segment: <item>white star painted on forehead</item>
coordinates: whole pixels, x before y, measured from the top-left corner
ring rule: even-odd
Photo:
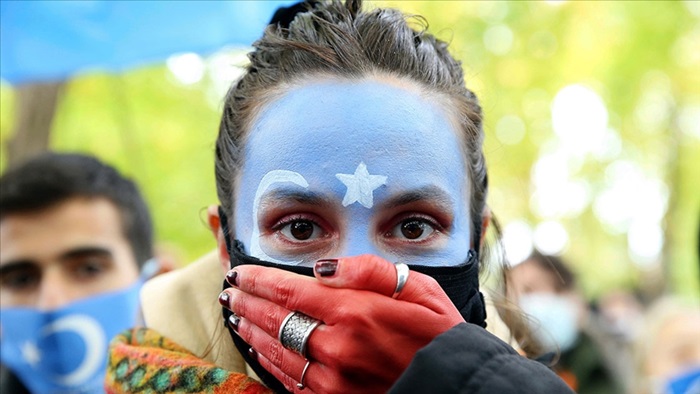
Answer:
[[[27,341],[21,347],[21,351],[23,359],[27,362],[30,366],[35,367],[41,359],[41,355],[39,350],[33,342]]]
[[[363,161],[358,166],[353,174],[336,174],[336,177],[347,186],[347,191],[342,202],[342,206],[347,206],[355,202],[359,202],[363,207],[370,208],[373,206],[373,191],[379,187],[386,184],[387,177],[380,175],[370,175]]]

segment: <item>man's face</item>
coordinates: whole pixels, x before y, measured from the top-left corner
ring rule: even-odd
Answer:
[[[121,221],[117,208],[109,200],[101,198],[73,198],[54,206],[37,212],[7,215],[0,224],[0,307],[28,307],[43,310],[52,310],[74,301],[106,292],[122,289],[136,282],[139,274],[137,265],[130,246],[123,234]]]
[[[465,263],[470,247],[469,187],[460,142],[453,117],[445,110],[445,103],[420,92],[417,86],[385,77],[373,77],[363,81],[321,80],[294,88],[267,106],[253,125],[246,143],[245,160],[237,188],[234,229],[236,236],[246,244],[249,254],[265,260],[296,265],[312,265],[316,259],[373,253],[389,260],[419,265],[446,266]]]

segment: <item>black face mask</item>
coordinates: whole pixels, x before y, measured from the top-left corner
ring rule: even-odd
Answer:
[[[478,261],[477,254],[474,250],[470,250],[467,260],[464,264],[457,266],[438,267],[414,265],[409,265],[410,270],[422,273],[432,277],[437,281],[467,322],[486,328],[486,312],[483,297],[479,290],[478,273]],[[312,277],[314,276],[312,267],[293,266],[265,261],[245,254],[242,242],[236,240],[232,246],[229,240],[229,231],[225,214],[219,209],[221,224],[230,258],[231,268],[241,265],[250,264],[280,269]],[[260,365],[249,353],[251,346],[241,339],[228,324],[228,319],[233,313],[227,309],[222,307],[223,313],[224,325],[228,329],[237,348],[245,360],[262,380],[265,385],[276,392],[283,393],[287,392],[282,383]],[[231,287],[226,280],[223,281],[223,289]]]

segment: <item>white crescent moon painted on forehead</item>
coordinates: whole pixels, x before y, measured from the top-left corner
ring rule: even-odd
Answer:
[[[266,190],[273,184],[287,182],[293,183],[307,189],[309,185],[305,178],[299,173],[287,170],[274,170],[267,173],[260,182],[257,188],[253,204],[253,226],[250,245],[251,250],[250,255],[260,259],[282,264],[287,264],[298,265],[303,261],[297,261],[287,262],[274,259],[262,251],[259,243],[260,233],[258,225],[258,216],[260,199]]]
[[[73,332],[79,335],[85,343],[85,355],[80,365],[74,370],[68,374],[55,376],[54,379],[66,386],[76,386],[82,384],[90,378],[101,366],[106,354],[106,340],[104,332],[98,322],[92,317],[85,315],[69,315],[58,320],[44,327],[43,332],[45,337],[53,333],[62,332]]]

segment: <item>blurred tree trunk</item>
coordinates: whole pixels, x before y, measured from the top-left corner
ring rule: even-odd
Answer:
[[[672,133],[669,146],[667,173],[667,184],[669,188],[669,200],[665,219],[664,246],[662,262],[663,266],[663,271],[666,281],[663,288],[663,292],[697,297],[700,293],[700,267],[697,255],[699,245],[698,234],[698,203],[697,182],[698,176],[697,153],[697,142],[693,142],[693,137],[683,132],[678,124],[678,114],[674,113],[671,119],[675,119],[670,129]]]
[[[9,166],[15,165],[33,156],[48,150],[50,131],[59,96],[63,89],[65,81],[58,82],[32,83],[22,85],[15,87],[15,123],[11,139],[8,142],[7,157]]]

